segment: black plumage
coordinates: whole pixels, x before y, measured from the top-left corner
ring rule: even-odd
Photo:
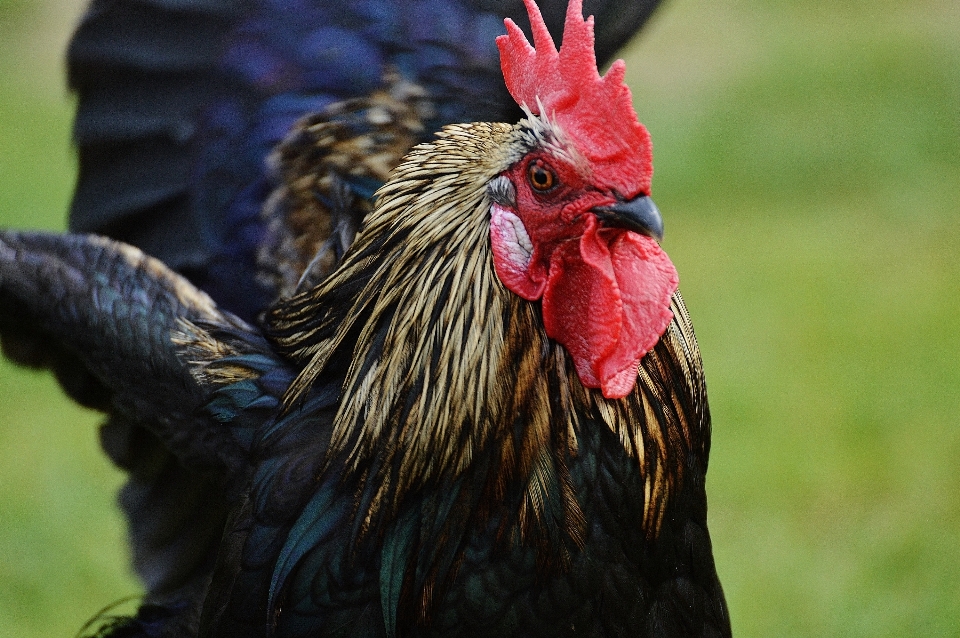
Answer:
[[[102,436],[106,452],[132,476],[120,497],[131,526],[135,565],[149,590],[139,616],[103,629],[116,636],[729,635],[729,625],[707,535],[704,481],[709,449],[709,416],[696,341],[679,293],[672,298],[673,323],[640,365],[637,390],[615,402],[582,385],[563,346],[546,336],[538,307],[506,290],[493,273],[488,221],[491,181],[534,148],[526,125],[481,124],[447,127],[437,140],[408,151],[449,121],[520,119],[523,115],[504,89],[491,41],[481,42],[502,6],[381,2],[333,8],[311,5],[285,16],[260,3],[95,3],[71,46],[71,82],[80,95],[76,132],[82,167],[71,220],[73,230],[104,232],[160,256],[166,265],[126,245],[98,238],[4,232],[0,237],[0,323],[8,353],[22,362],[53,367],[71,395],[110,414]],[[653,4],[596,6],[599,55],[607,56],[646,18]],[[546,16],[563,13],[545,2]]]

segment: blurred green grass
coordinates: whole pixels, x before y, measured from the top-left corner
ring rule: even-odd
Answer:
[[[714,440],[708,484],[711,525],[718,567],[729,600],[735,636],[960,636],[960,364],[960,4],[946,0],[912,3],[730,0],[710,4],[671,0],[625,54],[635,101],[655,143],[654,195],[667,221],[666,247],[675,261],[703,351],[714,420]],[[119,550],[124,535],[111,501],[120,478],[96,450],[96,416],[66,403],[50,378],[0,366],[0,636],[71,635],[97,608],[137,590]],[[63,25],[60,6],[0,0],[0,226],[62,227],[74,166],[67,145],[71,107],[59,79],[50,21]]]
[[[125,534],[114,497],[122,479],[100,451],[96,433],[100,417],[67,401],[50,375],[18,369],[0,358],[0,637],[71,636],[102,607],[141,590],[129,571]],[[73,109],[63,85],[60,59],[70,24],[80,8],[4,0],[0,4],[0,227],[65,228],[66,211],[73,185],[75,162],[68,138]]]

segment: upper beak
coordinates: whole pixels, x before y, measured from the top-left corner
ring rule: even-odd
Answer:
[[[608,226],[622,228],[655,238],[659,242],[663,237],[663,220],[657,207],[649,196],[640,196],[627,201],[619,201],[611,205],[595,207],[591,209],[601,222]]]

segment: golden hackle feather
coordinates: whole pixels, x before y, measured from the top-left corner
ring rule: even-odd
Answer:
[[[303,368],[285,396],[286,409],[294,409],[320,374],[330,367],[347,367],[328,457],[346,460],[347,469],[378,487],[365,512],[358,513],[365,522],[395,513],[404,496],[432,481],[451,480],[468,471],[474,458],[493,444],[497,461],[489,480],[490,495],[504,494],[510,485],[521,485],[525,495],[516,518],[521,533],[535,536],[542,525],[549,485],[562,486],[565,534],[579,545],[584,519],[566,477],[566,460],[578,454],[578,433],[591,422],[605,423],[617,436],[645,479],[645,529],[652,536],[657,533],[669,496],[677,487],[693,436],[689,429],[709,427],[697,348],[679,293],[673,300],[674,319],[660,343],[641,362],[638,388],[623,400],[610,400],[582,385],[565,350],[546,336],[538,303],[527,302],[506,289],[494,273],[489,236],[490,182],[531,150],[531,143],[556,142],[543,119],[515,125],[481,123],[445,127],[434,142],[416,146],[377,195],[377,203],[339,269],[314,288],[281,303],[268,317],[274,341]]]

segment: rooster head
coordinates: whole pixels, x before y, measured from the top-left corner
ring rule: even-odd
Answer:
[[[528,115],[518,126],[518,159],[488,185],[492,202],[490,224],[494,265],[501,282],[512,292],[529,301],[541,300],[546,334],[564,346],[571,356],[584,386],[601,389],[606,398],[622,398],[634,390],[641,358],[655,345],[671,321],[670,301],[679,281],[676,270],[657,242],[662,236],[662,218],[649,196],[652,172],[652,153],[649,135],[633,110],[630,91],[623,81],[625,67],[622,59],[615,62],[603,78],[598,73],[594,50],[593,17],[583,20],[581,0],[569,1],[561,48],[557,49],[533,0],[525,0],[532,26],[535,49],[512,20],[505,20],[508,33],[497,39],[507,89]]]

